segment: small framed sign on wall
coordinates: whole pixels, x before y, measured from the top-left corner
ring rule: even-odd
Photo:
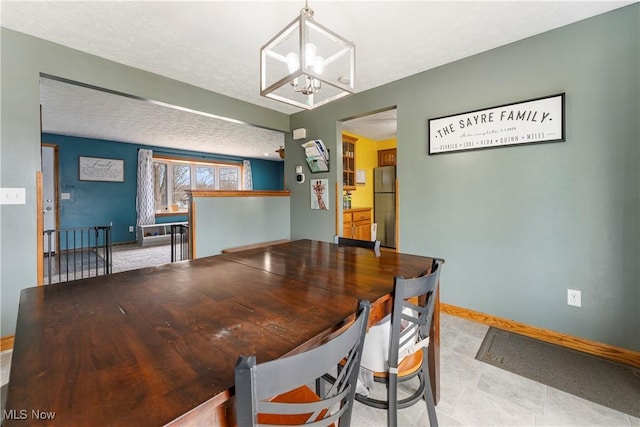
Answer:
[[[515,145],[565,141],[565,93],[555,95],[539,98],[458,114],[441,117],[428,120],[428,155],[457,151],[462,151]]]
[[[101,158],[87,157],[79,156],[79,180],[92,181],[124,182],[124,160],[119,159]]]

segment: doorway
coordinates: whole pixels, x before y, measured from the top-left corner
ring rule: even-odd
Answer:
[[[398,216],[396,167],[396,157],[398,143],[397,136],[397,108],[393,106],[388,108],[349,118],[341,122],[341,130],[344,136],[355,138],[355,172],[356,178],[353,186],[343,187],[343,193],[348,196],[354,206],[371,208],[372,238],[375,232],[375,239],[380,241],[382,247],[393,249],[398,248]],[[346,218],[343,208],[343,214],[337,217]]]
[[[59,229],[58,190],[58,149],[57,145],[47,144],[41,144],[41,151],[42,188],[43,226],[44,231]],[[44,235],[39,237],[44,239],[43,250],[45,254],[58,253],[58,244],[55,233],[49,233],[47,239]]]

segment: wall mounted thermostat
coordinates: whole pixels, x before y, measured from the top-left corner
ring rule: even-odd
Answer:
[[[296,166],[295,170],[296,172],[296,181],[299,183],[304,183],[305,181],[305,176],[303,172],[302,171],[302,166]]]

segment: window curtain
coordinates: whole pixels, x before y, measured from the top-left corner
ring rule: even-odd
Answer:
[[[154,176],[152,150],[142,149],[138,149],[138,156],[137,183],[136,212],[137,210],[137,225],[146,225],[155,224],[154,189]]]
[[[252,173],[250,161],[244,159],[243,164],[243,172],[244,190],[253,190]]]

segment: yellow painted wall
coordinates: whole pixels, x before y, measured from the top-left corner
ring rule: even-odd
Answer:
[[[376,145],[376,149],[379,150],[389,149],[393,148],[397,148],[397,139],[395,138],[394,138],[386,140],[378,141]]]
[[[373,207],[373,168],[376,167],[377,159],[377,154],[376,141],[354,134],[347,132],[343,132],[344,134],[358,139],[355,143],[355,164],[356,170],[365,170],[365,184],[356,184],[356,191],[351,191],[352,202],[351,207]]]
[[[377,151],[382,149],[397,148],[397,139],[392,139],[380,141],[375,141],[359,135],[347,132],[342,133],[358,139],[355,144],[355,152],[356,170],[365,170],[365,184],[356,184],[356,190],[351,192],[352,200],[352,207],[369,207],[373,208],[373,170],[377,165]]]

